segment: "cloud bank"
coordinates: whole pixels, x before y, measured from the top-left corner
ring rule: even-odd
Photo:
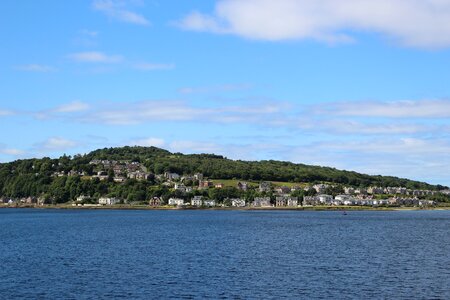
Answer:
[[[342,0],[338,1],[332,0],[221,0],[216,3],[214,11],[208,14],[195,11],[189,14],[177,23],[185,30],[203,31],[221,34],[233,34],[246,38],[272,41],[309,39],[327,43],[346,42],[354,40],[356,32],[368,32],[382,35],[404,46],[426,48],[441,48],[450,46],[450,2],[445,0]]]

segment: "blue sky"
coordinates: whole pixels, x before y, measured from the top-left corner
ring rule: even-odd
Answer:
[[[156,146],[185,153],[218,153],[234,159],[275,159],[329,166],[372,174],[391,175],[450,185],[450,26],[450,1],[434,0],[371,1],[367,0],[279,0],[162,1],[150,0],[91,0],[70,2],[53,0],[29,1],[5,0],[0,2],[0,122],[2,129],[0,144],[0,162],[23,158],[85,153],[98,148],[128,145]]]

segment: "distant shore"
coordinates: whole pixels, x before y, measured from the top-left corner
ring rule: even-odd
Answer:
[[[26,208],[30,209],[55,209],[78,210],[212,210],[235,211],[250,211],[254,210],[263,211],[273,210],[284,211],[402,211],[425,210],[450,210],[450,206],[424,207],[381,207],[359,206],[317,206],[295,207],[179,207],[167,206],[153,207],[146,205],[115,205],[107,206],[109,205],[102,206],[98,205],[86,206],[58,205],[28,205],[25,204],[21,205],[8,205],[0,206],[0,208],[7,209],[22,209]]]

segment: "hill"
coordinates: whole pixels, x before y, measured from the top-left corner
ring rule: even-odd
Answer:
[[[393,186],[411,189],[440,190],[447,187],[390,176],[374,176],[327,167],[315,166],[274,160],[256,161],[231,160],[219,155],[209,154],[192,154],[172,153],[166,150],[154,147],[126,147],[117,148],[107,148],[96,150],[84,155],[76,155],[72,157],[65,155],[57,159],[48,158],[19,160],[13,162],[0,164],[0,197],[15,197],[44,196],[56,202],[64,202],[75,198],[81,195],[113,195],[132,200],[144,200],[153,195],[168,193],[168,188],[161,186],[156,175],[167,172],[187,175],[201,173],[206,177],[212,179],[252,181],[270,181],[296,183],[311,183],[325,182],[337,185],[360,187],[377,186],[384,187]],[[119,165],[114,168],[101,168],[97,165],[102,161],[115,162],[121,162],[126,169],[123,177],[113,177],[122,172]],[[127,174],[132,171],[143,172],[150,174],[143,180],[129,179]],[[140,167],[136,169],[133,165]]]

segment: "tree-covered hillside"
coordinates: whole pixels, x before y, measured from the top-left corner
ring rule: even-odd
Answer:
[[[385,187],[390,186],[405,187],[411,189],[439,190],[445,187],[389,176],[371,176],[349,171],[338,170],[333,168],[314,166],[278,161],[251,161],[231,160],[218,155],[208,154],[198,154],[186,155],[179,153],[171,153],[165,150],[153,147],[122,147],[100,149],[85,155],[78,155],[71,157],[65,155],[56,160],[50,158],[19,160],[13,162],[0,164],[0,196],[14,198],[33,196],[37,197],[44,196],[55,202],[64,202],[75,198],[81,195],[112,195],[125,199],[142,201],[156,195],[167,192],[169,188],[161,186],[155,175],[170,172],[185,175],[200,173],[211,179],[236,179],[246,181],[273,181],[307,183],[327,182],[341,185],[358,187],[377,186]],[[105,181],[95,177],[101,170],[92,161],[123,161],[139,163],[149,175],[145,180],[138,180],[125,177],[123,181],[117,183],[114,179],[115,174],[111,169],[103,174]],[[234,191],[228,190],[233,195]]]
[[[125,147],[121,148],[107,148],[94,151],[84,157],[84,162],[94,159],[134,160],[143,163],[151,171],[158,175],[167,171],[183,174],[203,173],[206,177],[222,179],[230,179],[276,181],[299,182],[328,182],[354,186],[399,186],[414,189],[428,189],[432,190],[443,189],[444,187],[406,179],[389,176],[372,176],[350,171],[338,170],[334,168],[307,165],[288,162],[270,160],[266,161],[253,161],[231,160],[219,155],[209,154],[196,154],[186,155],[179,153],[171,153],[165,150],[153,147]]]

